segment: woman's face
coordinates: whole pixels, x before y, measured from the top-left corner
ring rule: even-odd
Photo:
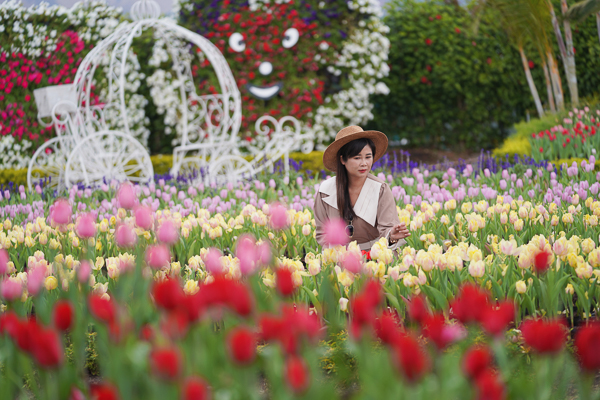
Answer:
[[[359,154],[353,157],[350,157],[346,160],[341,159],[341,163],[345,166],[347,172],[350,179],[365,178],[370,171],[373,164],[373,153],[369,145],[366,145]]]

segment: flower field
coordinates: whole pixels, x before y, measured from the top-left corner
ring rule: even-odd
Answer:
[[[267,173],[253,181],[219,188],[163,179],[144,187],[108,183],[95,190],[75,187],[59,199],[39,186],[30,194],[22,188],[0,193],[0,268],[0,398],[97,399],[136,398],[380,398],[392,395],[401,398],[565,398],[567,391],[583,398],[599,398],[592,381],[600,366],[600,326],[595,321],[600,310],[599,179],[593,155],[587,161],[558,169],[552,164],[513,165],[483,163],[480,170],[468,165],[440,170],[417,168],[403,174],[379,167],[374,173],[388,182],[397,201],[400,220],[410,227],[411,235],[398,255],[379,242],[365,255],[345,236],[342,222],[333,220],[325,229],[330,247],[322,251],[315,240],[312,202],[320,180],[292,172],[290,179]]]

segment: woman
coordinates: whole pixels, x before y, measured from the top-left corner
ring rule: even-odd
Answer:
[[[403,239],[411,235],[404,223],[400,223],[394,198],[387,183],[369,173],[373,164],[385,153],[388,143],[387,135],[376,131],[365,131],[357,126],[349,126],[337,133],[335,141],[324,151],[323,162],[326,168],[337,173],[336,177],[331,178],[322,183],[315,198],[314,212],[316,224],[316,239],[321,246],[325,245],[324,224],[328,219],[341,218],[347,223],[347,232],[352,241],[357,241],[361,250],[370,250],[373,244],[383,237],[387,239],[389,249],[394,250],[406,243]]]

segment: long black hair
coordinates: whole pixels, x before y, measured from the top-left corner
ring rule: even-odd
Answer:
[[[347,171],[345,167],[342,163],[342,158],[345,162],[350,158],[357,156],[368,145],[372,152],[374,158],[376,151],[374,143],[371,139],[365,138],[361,138],[352,141],[346,144],[338,150],[337,157],[336,181],[337,197],[337,203],[340,217],[349,222],[354,219],[355,215],[351,204],[349,192],[349,180]]]

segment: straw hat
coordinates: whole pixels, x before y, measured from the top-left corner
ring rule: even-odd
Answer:
[[[337,154],[340,148],[346,144],[356,139],[367,138],[372,140],[376,148],[376,153],[373,162],[375,162],[385,154],[388,144],[388,138],[384,133],[376,131],[364,131],[360,126],[350,126],[344,128],[337,133],[335,141],[328,146],[323,155],[323,163],[325,167],[331,171],[335,172],[337,168]]]

